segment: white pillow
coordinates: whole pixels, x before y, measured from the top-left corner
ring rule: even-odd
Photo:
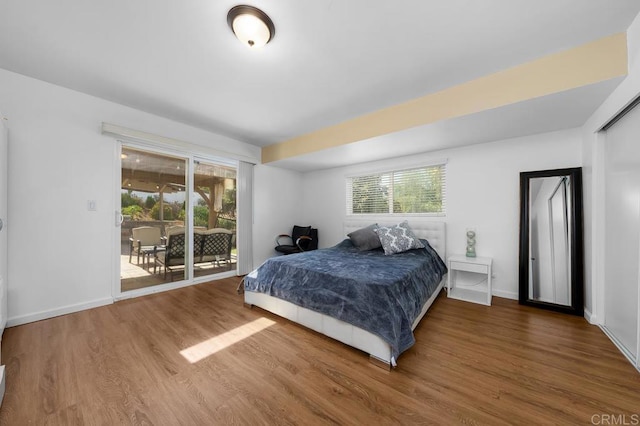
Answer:
[[[403,221],[402,223],[391,227],[380,227],[374,230],[380,239],[383,248],[386,255],[401,253],[413,249],[425,248],[423,244],[417,236],[412,231],[407,221]]]

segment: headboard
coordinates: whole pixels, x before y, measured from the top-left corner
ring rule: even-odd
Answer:
[[[442,260],[446,262],[446,229],[445,222],[426,220],[417,218],[407,219],[411,228],[419,238],[427,239],[429,243],[440,256]],[[377,222],[379,226],[391,226],[400,223],[403,219],[398,219],[394,221],[390,218],[383,221],[372,219],[349,219],[344,222],[344,234],[345,236],[351,232],[370,225]]]

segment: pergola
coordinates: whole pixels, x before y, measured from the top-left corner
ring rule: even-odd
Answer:
[[[160,220],[163,220],[164,212],[164,199],[163,194],[180,192],[185,190],[185,175],[186,163],[184,159],[133,150],[123,150],[121,174],[122,189],[150,193],[159,193]],[[234,187],[236,175],[234,170],[227,167],[196,162],[194,176],[194,190],[201,196],[208,208],[209,213],[208,222],[208,228],[216,227],[218,216],[222,208],[223,197],[225,188]]]

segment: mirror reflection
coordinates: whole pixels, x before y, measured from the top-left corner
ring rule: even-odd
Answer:
[[[580,316],[584,313],[583,299],[584,295],[583,280],[584,261],[583,254],[582,215],[582,182],[581,167],[525,172],[520,172],[520,227],[519,282],[519,303]]]
[[[557,304],[567,306],[571,306],[571,240],[572,218],[570,214],[571,208],[571,176],[552,176],[546,177],[531,178],[529,182],[529,211],[530,215],[529,230],[529,292],[528,296],[530,300]]]

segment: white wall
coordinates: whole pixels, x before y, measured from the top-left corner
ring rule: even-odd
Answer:
[[[594,278],[593,251],[594,231],[593,233],[594,215],[595,214],[593,196],[594,191],[593,148],[595,141],[590,141],[590,137],[585,137],[583,129],[582,146],[583,184],[583,231],[584,237],[583,241],[584,247],[584,296],[585,318],[591,322],[594,302],[592,282]]]
[[[494,258],[494,295],[516,299],[518,294],[519,202],[519,172],[581,166],[581,137],[580,128],[562,131],[500,141],[441,151],[309,173],[304,174],[305,217],[319,228],[321,235],[320,246],[325,247],[333,245],[343,239],[342,225],[345,218],[345,176],[356,173],[407,167],[439,159],[448,159],[447,172],[447,216],[441,219],[447,223],[447,249],[449,254],[465,252],[466,240],[466,228],[475,228],[477,235],[477,256],[489,256]]]
[[[267,258],[277,255],[274,249],[276,236],[280,234],[290,235],[293,225],[317,225],[314,223],[310,223],[305,215],[304,200],[302,186],[302,173],[265,165],[256,165],[254,172],[254,206],[253,241],[254,267],[260,266]]]
[[[0,108],[9,120],[9,224],[9,324],[17,324],[111,302],[112,283],[115,278],[113,260],[114,234],[115,184],[117,174],[114,139],[100,134],[101,122],[105,121],[131,128],[182,140],[247,157],[259,158],[260,150],[253,146],[136,110],[0,69]],[[97,211],[87,211],[87,200],[97,200]]]
[[[638,14],[630,26],[627,31],[627,40],[628,58],[629,66],[630,70],[634,69],[638,69],[638,66],[640,66],[640,14]]]

